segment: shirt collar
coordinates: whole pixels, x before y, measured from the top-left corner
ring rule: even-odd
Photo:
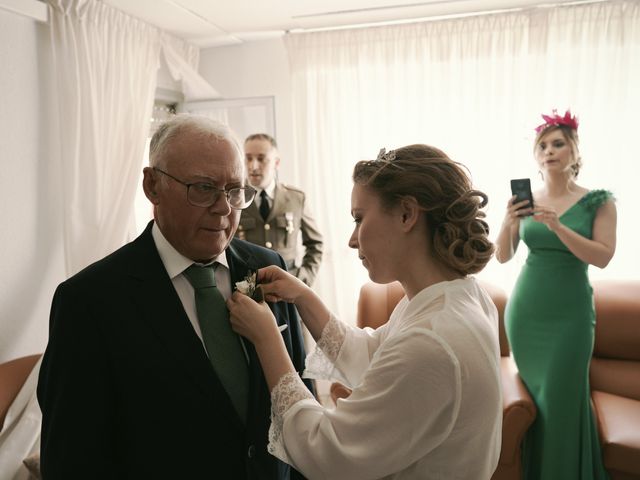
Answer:
[[[275,195],[276,183],[275,179],[274,178],[271,182],[264,190],[269,198],[273,199]],[[260,195],[261,191],[258,191],[258,196]]]
[[[152,227],[152,236],[157,249],[165,268],[171,279],[182,273],[187,268],[196,262],[186,257],[177,251],[164,236],[155,221]],[[217,262],[224,266],[228,269],[229,268],[225,252],[225,250],[216,257],[210,264]]]

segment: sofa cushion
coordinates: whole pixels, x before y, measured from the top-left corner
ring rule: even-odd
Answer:
[[[41,355],[40,353],[19,358],[0,364],[0,432],[3,426],[6,415],[13,402]]]
[[[394,282],[387,284],[379,284],[371,282],[367,282],[362,286],[360,291],[357,312],[357,326],[361,328],[368,327],[376,329],[387,322],[396,305],[404,295],[404,290],[399,282]]]
[[[619,395],[637,400],[640,400],[640,362],[597,357],[593,357],[590,366],[590,379],[591,389],[595,391],[601,391]]]
[[[632,281],[600,281],[593,284],[596,315],[596,324],[594,352],[594,357],[612,358],[623,360],[640,361],[640,302],[640,282]]]
[[[592,398],[597,418],[602,447],[602,451],[605,467],[608,469],[635,475],[640,475],[640,401],[600,391],[592,391]]]

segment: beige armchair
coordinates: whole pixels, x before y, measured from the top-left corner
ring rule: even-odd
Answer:
[[[1,364],[0,365],[0,432],[2,429],[7,412],[30,374],[41,355],[36,354],[18,358]]]
[[[596,331],[594,349],[590,370],[590,383],[593,403],[596,415],[602,447],[603,460],[612,480],[640,480],[640,281],[605,281],[593,282],[596,316]]]

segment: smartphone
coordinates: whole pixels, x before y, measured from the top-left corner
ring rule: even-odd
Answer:
[[[513,179],[510,181],[511,185],[511,189],[512,195],[516,195],[515,204],[524,200],[529,200],[529,204],[525,208],[533,208],[534,206],[533,198],[531,189],[530,178],[525,178],[523,179]],[[530,213],[526,215],[533,215]]]

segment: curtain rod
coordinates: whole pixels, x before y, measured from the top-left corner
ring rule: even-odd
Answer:
[[[285,35],[294,34],[354,29],[405,24],[461,18],[494,14],[499,13],[505,13],[518,12],[537,9],[591,4],[600,3],[604,3],[611,0],[579,0],[560,3],[543,3],[521,7],[515,7],[509,8],[451,14],[437,15],[407,19],[392,20],[348,25],[326,27],[308,28],[299,28],[286,30]]]

